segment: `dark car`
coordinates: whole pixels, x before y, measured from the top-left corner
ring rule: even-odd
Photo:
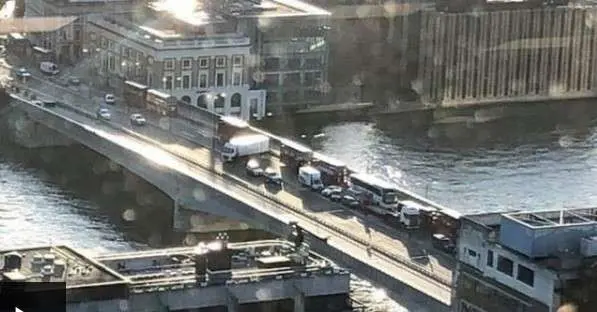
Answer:
[[[356,209],[360,208],[361,204],[359,200],[357,200],[354,196],[350,195],[343,195],[341,199],[341,203],[347,207],[354,209]]]
[[[50,108],[55,107],[58,103],[57,101],[53,100],[43,100],[42,102],[44,107],[46,107]]]
[[[445,252],[449,254],[455,254],[456,250],[456,246],[454,242],[450,238],[445,235],[441,234],[434,234],[432,237],[432,246],[437,249]]]
[[[25,79],[29,78],[32,76],[30,72],[25,68],[19,68],[15,71],[15,75],[20,78]]]
[[[265,183],[269,185],[272,185],[281,187],[283,186],[283,182],[282,177],[278,172],[271,168],[266,168],[265,172],[264,173],[265,179]]]

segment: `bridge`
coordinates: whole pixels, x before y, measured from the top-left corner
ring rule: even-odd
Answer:
[[[11,101],[4,114],[22,115],[18,117],[46,127],[51,130],[35,130],[33,136],[43,137],[56,132],[105,156],[151,183],[173,199],[175,217],[190,210],[236,219],[277,235],[287,235],[290,229],[289,222],[294,221],[309,233],[305,239],[315,251],[352,270],[354,274],[388,290],[388,294],[410,309],[421,311],[447,311],[450,305],[453,261],[448,256],[433,251],[428,242],[415,242],[407,234],[385,224],[381,220],[345,208],[299,186],[292,181],[287,181],[287,187],[276,193],[270,192],[261,184],[257,184],[247,178],[241,168],[225,169],[219,161],[216,153],[211,149],[215,123],[191,121],[179,118],[163,118],[144,111],[149,123],[144,127],[131,127],[129,121],[129,112],[124,104],[113,107],[111,121],[98,120],[95,115],[97,107],[94,99],[101,96],[100,92],[89,89],[85,92],[73,90],[52,82],[35,72],[30,80],[11,91]],[[52,98],[58,101],[56,107],[42,107],[31,101],[31,93],[46,99]],[[426,262],[419,262],[411,256],[413,245],[426,252]],[[4,63],[4,75],[9,75],[10,66]],[[52,145],[53,140],[42,140]],[[175,225],[184,229],[184,223]]]

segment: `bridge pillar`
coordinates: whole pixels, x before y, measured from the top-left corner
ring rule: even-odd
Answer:
[[[3,117],[10,139],[16,143],[27,148],[35,148],[59,146],[69,146],[76,143],[75,142],[61,134],[49,128],[30,119],[25,112],[14,110],[12,110]]]
[[[293,312],[305,312],[305,295],[303,291],[296,285],[294,285],[296,292],[293,299],[294,305]]]
[[[239,303],[237,297],[236,297],[229,288],[227,298],[227,312],[238,312],[239,310]]]

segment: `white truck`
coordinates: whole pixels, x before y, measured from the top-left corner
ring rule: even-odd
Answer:
[[[324,188],[321,178],[321,172],[315,168],[310,166],[304,166],[299,168],[298,179],[300,184],[308,187],[314,190],[318,191]]]
[[[236,137],[231,138],[228,142],[224,144],[221,153],[223,159],[228,162],[234,161],[236,158],[261,154],[269,152],[269,137],[262,135],[246,135],[242,136]]]
[[[40,71],[45,74],[52,75],[56,75],[60,73],[60,71],[55,63],[46,61],[40,63]]]
[[[420,211],[426,209],[423,205],[411,200],[405,200],[398,203],[399,217],[399,223],[407,229],[418,229],[420,226]]]

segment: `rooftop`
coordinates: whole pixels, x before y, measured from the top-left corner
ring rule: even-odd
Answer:
[[[68,16],[64,17],[38,17],[16,18],[8,18],[0,19],[0,33],[4,34],[13,33],[33,33],[50,32],[55,31],[74,22],[78,18],[75,16]]]
[[[551,228],[574,225],[597,225],[597,208],[577,208],[575,209],[566,209],[537,211],[526,211],[507,213],[503,214],[503,217],[517,221],[525,226],[533,229],[540,228]]]
[[[20,275],[30,282],[38,282],[42,281],[42,276],[41,272],[43,268],[49,265],[52,269],[53,273],[50,278],[50,282],[66,282],[67,287],[80,286],[84,285],[89,286],[99,284],[123,281],[121,276],[101,264],[70,248],[65,246],[47,246],[43,247],[28,248],[7,250],[1,252],[0,262],[2,269],[6,277],[7,269],[7,260],[6,255],[16,252],[21,256],[21,261],[20,270],[13,270],[7,275],[14,277]]]
[[[170,13],[174,17],[191,24],[203,23],[207,15],[214,14],[219,14],[239,18],[258,18],[300,16],[315,16],[319,15],[324,16],[331,15],[328,11],[299,0],[229,0],[225,1],[203,0],[157,0],[152,4],[153,9],[158,11]]]

